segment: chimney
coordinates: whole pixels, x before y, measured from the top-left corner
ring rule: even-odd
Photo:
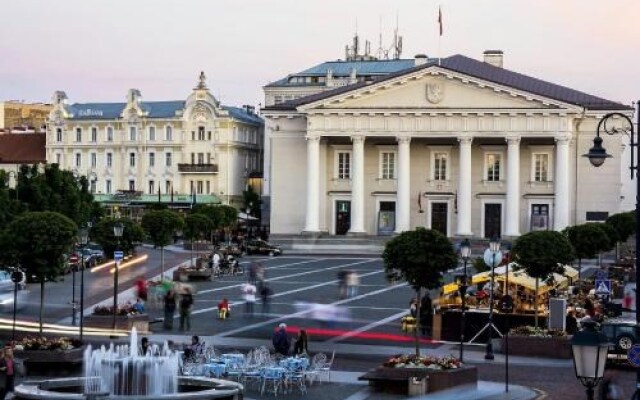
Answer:
[[[427,64],[428,63],[428,59],[427,55],[423,54],[418,54],[414,56],[414,66],[418,66]]]
[[[499,68],[503,68],[503,51],[499,50],[487,50],[483,52],[484,56],[484,62],[491,65]]]

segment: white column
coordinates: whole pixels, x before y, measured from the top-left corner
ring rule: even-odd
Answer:
[[[351,209],[350,234],[365,234],[364,223],[364,145],[365,137],[361,135],[351,136],[353,149],[352,150],[353,157],[351,191]]]
[[[556,173],[555,180],[554,230],[561,231],[569,225],[569,171],[570,167],[569,158],[569,143],[571,138],[570,134],[556,138],[556,158],[555,169]]]
[[[459,183],[457,197],[457,235],[462,236],[472,236],[471,225],[471,151],[472,137],[458,137],[459,145]]]
[[[506,206],[506,227],[505,236],[520,236],[519,226],[520,218],[520,136],[506,138],[508,146],[507,155],[507,183]]]
[[[411,137],[398,137],[398,164],[397,187],[396,218],[396,232],[400,233],[404,231],[410,230],[410,210],[411,206],[410,201],[410,147]]]
[[[320,165],[319,161],[320,145],[320,136],[315,136],[311,137],[307,135],[307,196],[306,219],[304,232],[313,233],[319,232],[319,202],[320,180]]]

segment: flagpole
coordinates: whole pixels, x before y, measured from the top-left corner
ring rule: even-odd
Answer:
[[[441,66],[441,60],[442,56],[441,51],[441,40],[443,33],[443,22],[441,6],[440,4],[438,7],[438,22],[439,26],[438,47],[438,65]]]

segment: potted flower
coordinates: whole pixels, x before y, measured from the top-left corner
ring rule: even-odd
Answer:
[[[118,305],[115,309],[111,306],[100,305],[95,307],[91,315],[85,316],[84,321],[85,325],[94,328],[109,330],[113,328],[113,315],[116,314],[116,330],[130,331],[134,326],[140,332],[149,332],[149,319],[147,314],[143,312],[139,312],[132,304],[127,303],[123,305]]]
[[[511,355],[532,356],[555,358],[571,358],[571,350],[569,338],[565,332],[561,330],[529,326],[520,326],[510,330],[508,338],[509,342],[509,351]],[[502,352],[504,348],[506,336],[498,340],[498,351]]]

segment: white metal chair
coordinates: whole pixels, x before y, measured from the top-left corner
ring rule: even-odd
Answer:
[[[327,378],[327,382],[331,382],[331,371],[332,365],[334,361],[335,355],[335,350],[333,350],[331,358],[328,362],[323,363],[319,365],[318,372],[318,377],[320,380],[320,382],[323,382],[325,377]]]

